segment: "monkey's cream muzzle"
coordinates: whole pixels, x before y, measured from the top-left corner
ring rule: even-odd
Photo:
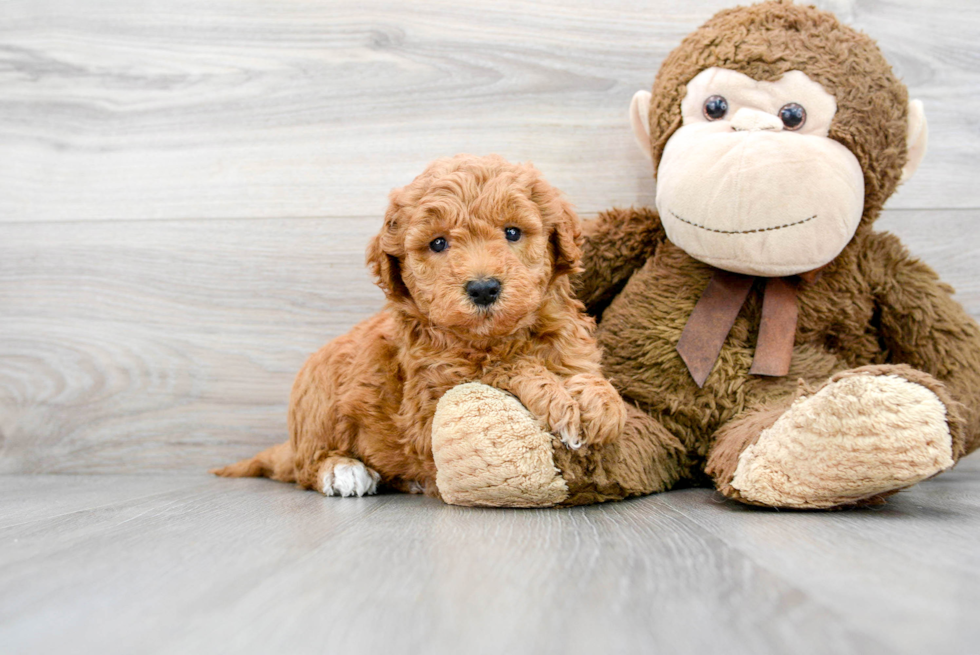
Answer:
[[[855,155],[827,135],[837,107],[833,96],[801,72],[793,71],[774,82],[760,82],[735,71],[713,68],[699,74],[688,84],[682,106],[683,124],[667,142],[658,168],[656,204],[669,239],[697,259],[724,270],[753,275],[787,276],[819,268],[834,259],[852,238],[862,218],[864,198],[863,174]],[[780,118],[782,108],[793,105],[805,109],[805,121],[791,129]],[[710,99],[723,103],[724,111],[708,106]]]
[[[751,275],[786,276],[813,270],[832,261],[852,238],[862,218],[864,198],[863,175],[858,161],[844,146],[826,137],[790,133],[759,127],[735,130],[731,121],[720,120],[686,125],[677,131],[666,144],[659,169],[656,202],[668,238],[696,259],[725,270]],[[759,115],[748,116],[754,123],[764,125]],[[738,118],[746,118],[747,109],[740,109]]]
[[[808,272],[832,261],[853,237],[863,215],[864,181],[859,162],[849,150],[828,136],[837,108],[835,97],[801,71],[789,71],[776,81],[759,81],[735,71],[714,67],[700,72],[686,86],[681,106],[683,122],[666,143],[658,167],[656,204],[669,239],[695,258],[727,271],[761,276],[778,277]],[[909,180],[923,158],[929,134],[921,101],[914,100],[908,105],[908,155],[900,181]],[[635,137],[646,155],[651,157],[649,91],[636,92],[629,112]],[[793,121],[793,114],[784,113],[790,106],[803,110],[803,120]]]

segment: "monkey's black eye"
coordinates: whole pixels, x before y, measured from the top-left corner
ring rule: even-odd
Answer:
[[[806,118],[806,111],[802,106],[796,103],[790,103],[779,109],[779,116],[787,130],[797,130],[805,124]]]
[[[430,242],[429,247],[433,252],[440,252],[444,251],[448,247],[448,243],[446,239],[442,237],[438,237]]]
[[[713,95],[706,100],[703,107],[703,112],[705,116],[709,121],[721,119],[728,112],[728,104],[726,99],[719,95]]]
[[[522,233],[520,229],[515,227],[506,227],[504,230],[506,239],[509,241],[514,242],[518,241],[521,237]]]

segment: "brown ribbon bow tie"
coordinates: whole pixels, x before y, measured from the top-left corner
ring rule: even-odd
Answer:
[[[716,269],[687,322],[676,348],[698,386],[702,387],[716,361],[754,282],[756,277]],[[797,283],[800,278],[807,282],[814,282],[819,276],[821,269],[786,278],[767,278],[757,343],[750,374],[767,376],[783,376],[788,373],[793,349],[798,315],[797,298]]]

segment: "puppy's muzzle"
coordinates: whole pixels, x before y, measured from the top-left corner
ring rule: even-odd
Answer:
[[[502,285],[496,278],[484,278],[486,279],[471,280],[467,282],[464,288],[467,294],[473,303],[480,307],[487,307],[496,302],[499,297]]]

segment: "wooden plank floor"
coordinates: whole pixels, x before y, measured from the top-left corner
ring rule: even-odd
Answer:
[[[327,498],[267,480],[225,480],[199,476],[0,476],[0,649],[5,655],[47,653],[428,653],[743,653],[755,655],[795,653],[976,653],[980,638],[980,556],[980,457],[972,456],[952,472],[897,496],[884,508],[834,513],[774,512],[729,503],[707,490],[685,490],[603,506],[541,511],[463,509],[418,496],[390,495],[357,499]]]

